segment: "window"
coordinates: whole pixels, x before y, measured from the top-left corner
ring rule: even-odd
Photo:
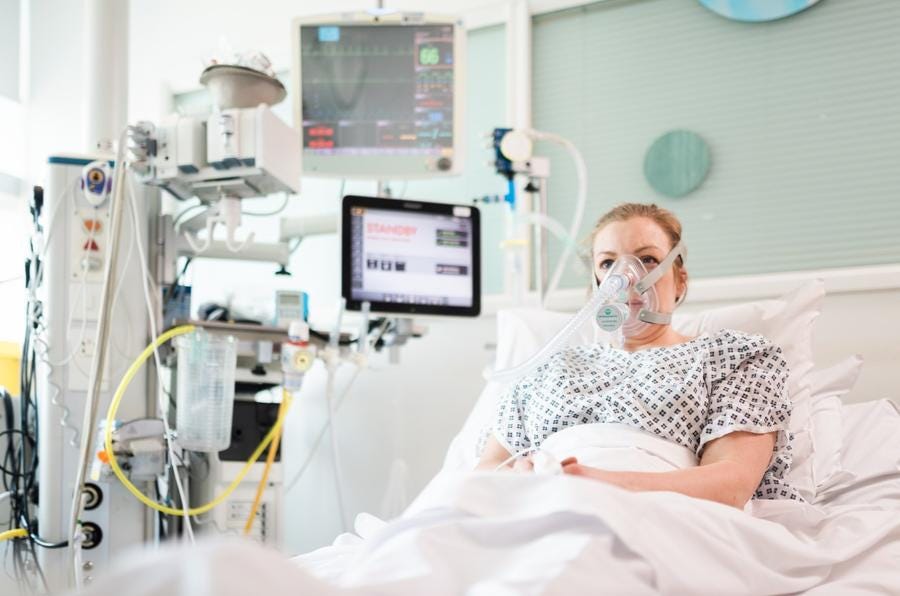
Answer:
[[[18,101],[20,94],[20,78],[19,74],[20,60],[20,17],[21,13],[20,0],[0,0],[0,52],[0,97]]]

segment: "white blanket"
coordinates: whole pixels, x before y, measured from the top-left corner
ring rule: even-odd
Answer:
[[[612,471],[640,470],[650,472],[664,472],[694,467],[698,464],[697,456],[690,449],[646,431],[618,423],[592,423],[569,427],[551,435],[542,443],[540,452],[556,463],[568,457],[576,457],[581,464]],[[535,471],[541,471],[536,464]]]
[[[589,479],[543,474],[485,473],[460,474],[446,469],[433,480],[400,519],[388,524],[363,515],[357,521],[357,536],[344,535],[334,545],[295,559],[299,565],[324,581],[344,588],[395,594],[449,594],[660,593],[681,594],[790,593],[809,590],[822,594],[893,593],[900,591],[900,474],[857,489],[852,503],[815,506],[794,501],[750,501],[743,511],[671,492],[633,493]],[[585,464],[610,469],[673,470],[698,465],[691,450],[625,425],[580,425],[552,435],[541,447],[554,460],[574,455]]]
[[[856,589],[889,593],[900,587],[900,517],[896,508],[860,505],[824,509],[793,501],[753,501],[746,512],[673,493],[632,493],[596,481],[565,476],[476,473],[460,478],[437,478],[403,518],[366,533],[365,539],[345,537],[332,546],[295,559],[299,565],[333,585],[392,594],[528,594],[597,592],[631,593],[651,591],[676,594],[786,593],[820,588],[820,593],[848,594]],[[900,503],[899,482],[895,488]]]

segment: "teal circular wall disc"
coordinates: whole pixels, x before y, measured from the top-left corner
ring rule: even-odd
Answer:
[[[684,130],[674,130],[666,133],[654,141],[646,155],[644,163],[644,174],[647,181],[656,191],[665,196],[675,198],[684,196],[696,189],[704,181],[710,166],[710,151],[705,141],[698,134]]]
[[[791,16],[804,10],[815,4],[820,0],[699,0],[700,4],[719,15],[732,20],[747,22],[762,22],[771,21]]]

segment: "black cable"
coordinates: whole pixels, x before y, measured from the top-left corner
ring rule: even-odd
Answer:
[[[48,549],[55,549],[64,548],[68,546],[68,541],[55,542],[55,543],[47,541],[41,538],[36,534],[31,533],[29,536],[31,541],[38,546]]]
[[[178,288],[180,280],[182,279],[193,259],[192,257],[186,257],[185,262],[180,272],[172,283],[168,288],[165,297],[165,301],[162,310],[164,316],[165,314],[166,310],[171,302],[175,299],[175,295]]]
[[[13,435],[15,430],[14,421],[14,411],[12,401],[12,397],[4,388],[0,397],[2,397],[4,409],[4,417],[6,429],[0,436],[7,435],[7,445],[3,459],[3,463],[0,467],[2,474],[3,485],[6,492],[11,490],[7,477],[9,473],[6,468],[12,456],[14,449]]]
[[[161,542],[164,538],[165,534],[165,527],[162,513],[158,511],[154,511],[157,522],[158,537]],[[161,501],[161,492],[159,486],[159,479],[157,478],[153,480],[153,485],[157,502]]]
[[[25,283],[29,298],[26,304],[25,316],[26,324],[20,362],[19,388],[21,409],[18,429],[14,417],[11,397],[5,390],[3,394],[6,428],[0,435],[8,438],[1,468],[4,488],[10,492],[8,528],[17,528],[20,517],[27,516],[29,476],[34,471],[28,469],[27,463],[36,464],[35,460],[26,461],[30,442],[32,452],[36,451],[30,431],[29,418],[29,407],[32,403],[32,393],[34,385],[32,334],[36,318],[40,316],[40,310],[33,291],[40,279],[40,263],[32,240],[28,242],[29,255],[25,262]],[[14,572],[17,583],[29,592],[33,591],[24,555],[28,555],[26,541],[17,538],[10,545]],[[40,207],[36,202],[32,207],[32,215],[35,222],[35,229],[39,230],[38,218]],[[18,447],[15,436],[19,436]]]
[[[34,247],[34,241],[29,241],[30,254],[26,261],[26,289],[28,298],[25,314],[26,325],[22,347],[19,383],[20,395],[19,428],[15,427],[12,410],[12,400],[8,392],[4,392],[3,398],[6,417],[6,430],[0,432],[0,436],[7,436],[6,449],[1,467],[4,487],[10,491],[9,508],[9,528],[22,527],[28,534],[26,538],[14,540],[11,545],[14,567],[18,583],[29,592],[35,592],[35,586],[43,585],[45,593],[49,588],[34,546],[54,546],[36,535],[31,515],[32,498],[37,485],[39,424],[38,419],[37,386],[37,351],[35,345],[36,335],[42,327],[43,314],[41,304],[35,297],[35,290],[42,283],[43,263]],[[42,196],[37,187],[32,212],[35,232],[40,232],[41,226],[39,221],[42,205]],[[33,571],[27,565],[28,557],[32,559]],[[40,584],[32,583],[35,573]],[[16,447],[16,434],[20,438]]]
[[[310,328],[309,332],[311,336],[326,342],[330,341],[331,333],[319,331]],[[385,320],[383,317],[369,320],[368,332],[370,332],[383,324]],[[356,338],[339,340],[338,344],[343,346],[357,344],[360,340],[359,336]]]
[[[46,577],[39,562],[35,548],[35,544],[33,540],[29,539],[27,543],[34,562],[34,566],[37,571],[39,577],[43,586],[45,592],[49,594],[49,585],[46,579]]]
[[[311,336],[327,342],[330,340],[331,334],[328,332],[322,332],[310,329],[309,333]],[[358,342],[358,338],[353,339],[343,339],[338,341],[339,345],[345,346],[354,344]]]
[[[4,459],[4,464],[0,466],[0,473],[11,476],[24,477],[26,474],[18,470],[18,465],[14,463],[13,465],[13,469],[9,469],[5,466],[10,465],[6,460],[10,458],[8,454]],[[17,434],[22,435],[23,439],[27,438],[30,441],[34,440],[28,434],[17,428],[0,431],[0,437],[4,436]],[[23,444],[20,440],[20,446],[18,450],[13,447],[12,452],[14,453],[18,452],[23,454],[22,445]],[[8,447],[7,454],[11,451]],[[8,441],[12,441],[11,437]]]

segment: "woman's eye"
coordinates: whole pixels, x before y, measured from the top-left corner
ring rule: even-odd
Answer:
[[[613,264],[613,260],[611,259],[607,259],[598,263],[598,267],[602,270],[606,270],[610,268]]]
[[[646,256],[641,257],[641,260],[644,265],[658,265],[659,261],[654,257],[649,255],[644,255]]]

